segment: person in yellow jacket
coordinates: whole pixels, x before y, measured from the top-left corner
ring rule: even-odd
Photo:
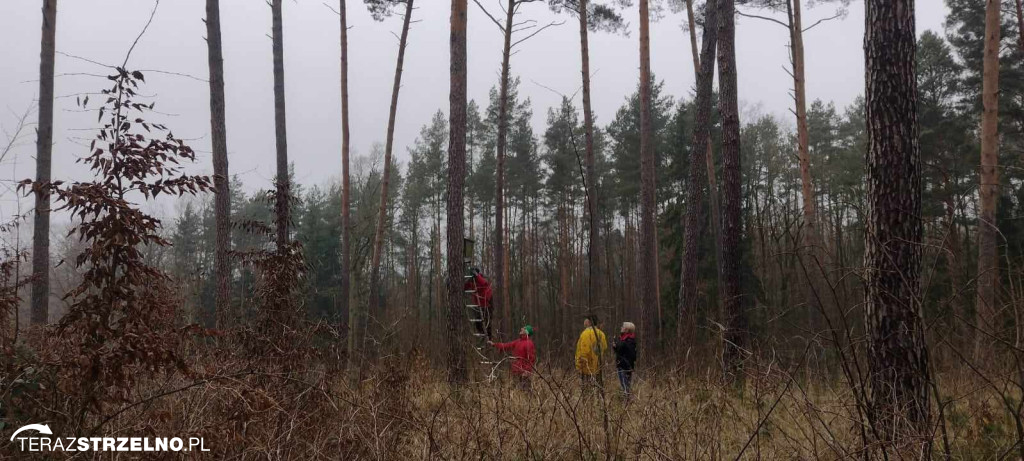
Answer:
[[[601,363],[605,353],[608,349],[608,344],[604,332],[599,329],[600,324],[596,317],[588,316],[584,321],[584,328],[578,339],[575,356],[575,365],[580,374],[584,387],[588,383],[595,383],[601,386]]]

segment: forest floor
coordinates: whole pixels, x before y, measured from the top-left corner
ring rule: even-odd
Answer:
[[[454,391],[447,383],[443,369],[416,352],[386,355],[361,369],[361,376],[348,375],[339,365],[345,361],[328,351],[311,347],[299,355],[253,354],[244,342],[206,342],[187,343],[178,353],[188,362],[178,371],[156,373],[139,369],[124,398],[90,406],[87,393],[72,381],[54,381],[45,360],[27,358],[21,376],[33,374],[39,385],[3,394],[0,422],[13,428],[32,423],[49,423],[55,434],[149,437],[202,437],[210,459],[305,460],[309,459],[584,460],[613,459],[698,460],[767,459],[920,459],[919,449],[931,440],[931,459],[1002,459],[1019,457],[1021,391],[1015,386],[1017,371],[1007,362],[984,366],[935,366],[931,434],[883,448],[862,417],[863,406],[837,365],[815,365],[813,374],[804,362],[787,365],[785,359],[746,362],[741,383],[723,381],[718,366],[689,363],[687,370],[669,368],[668,362],[636,372],[631,400],[624,397],[610,364],[604,368],[603,386],[584,386],[575,370],[558,366],[560,357],[542,357],[527,389],[508,375],[507,361],[493,368],[494,379],[487,379],[492,366],[473,362],[469,383]],[[0,459],[25,458],[12,442],[1,437]],[[101,453],[68,453],[66,458],[113,459]],[[166,458],[177,459],[185,453],[169,453]],[[55,459],[52,452],[37,459]]]
[[[125,413],[105,430],[119,433],[164,432],[202,436],[217,458],[248,459],[717,459],[864,459],[866,449],[882,460],[877,444],[862,440],[855,397],[841,378],[825,379],[804,374],[789,375],[778,367],[750,373],[742,386],[722,385],[711,371],[683,378],[669,373],[653,376],[640,372],[635,380],[633,400],[623,398],[615,376],[605,372],[603,389],[583,387],[575,371],[556,370],[538,373],[527,391],[506,376],[471,383],[458,392],[452,392],[442,372],[416,365],[407,357],[403,365],[383,364],[364,374],[357,389],[340,374],[331,376],[322,372],[254,373],[226,375]],[[939,375],[943,418],[935,418],[932,458],[945,459],[946,445],[951,459],[1002,459],[1017,453],[1014,421],[1003,401],[984,381],[957,371]],[[907,455],[889,451],[887,459],[900,459]],[[1006,399],[1019,401],[1019,392]]]

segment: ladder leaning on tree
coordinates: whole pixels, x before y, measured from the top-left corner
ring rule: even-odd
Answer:
[[[464,292],[470,299],[467,303],[469,322],[473,326],[472,335],[480,339],[473,350],[481,357],[481,364],[492,366],[490,372],[487,376],[488,381],[496,378],[496,371],[498,367],[505,359],[500,359],[496,361],[490,358],[485,351],[490,349],[485,347],[490,339],[488,335],[490,328],[490,319],[484,310],[490,307],[479,304],[478,290],[482,288],[477,283],[472,264],[474,253],[474,243],[472,239],[464,238]]]

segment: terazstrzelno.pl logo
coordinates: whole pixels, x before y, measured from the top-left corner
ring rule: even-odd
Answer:
[[[18,429],[10,436],[10,441],[16,444],[21,451],[30,452],[182,452],[198,451],[205,452],[211,451],[205,447],[203,438],[197,437],[61,437],[54,436],[49,426],[44,424],[29,424]]]

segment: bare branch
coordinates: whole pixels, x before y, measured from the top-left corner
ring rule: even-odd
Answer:
[[[140,40],[144,35],[148,29],[152,22],[155,16],[158,7],[160,3],[160,0],[155,0],[153,9],[145,25],[142,30],[135,39],[125,56],[124,62],[121,66],[123,70],[127,65],[129,59],[134,49]]]
[[[56,51],[55,53],[69,58],[76,59],[93,64],[104,67],[110,68],[112,69],[117,67],[112,65],[102,63],[86,58],[80,56],[74,55],[60,51]]]
[[[775,23],[779,25],[788,29],[790,28],[790,25],[783,22],[777,19],[769,17],[745,13],[741,11],[737,10],[736,13],[741,16],[750,18],[759,19]]]
[[[154,73],[170,75],[183,77],[202,82],[208,83],[208,80],[203,78],[184,73],[170,71],[166,71],[153,69],[144,69],[138,71],[148,73]]]
[[[504,34],[504,28],[498,20],[493,16],[487,10],[478,0],[473,0],[477,5],[491,20],[499,29]]]
[[[535,36],[546,29],[553,26],[557,26],[561,25],[565,23],[565,21],[561,21],[556,23],[554,22],[548,24],[540,28],[529,35],[511,44],[511,47],[514,47],[522,42],[531,38]]]
[[[818,25],[824,22],[830,21],[844,16],[844,12],[838,10],[835,15],[826,18],[820,19],[810,26],[803,29],[801,32],[806,32]]]

